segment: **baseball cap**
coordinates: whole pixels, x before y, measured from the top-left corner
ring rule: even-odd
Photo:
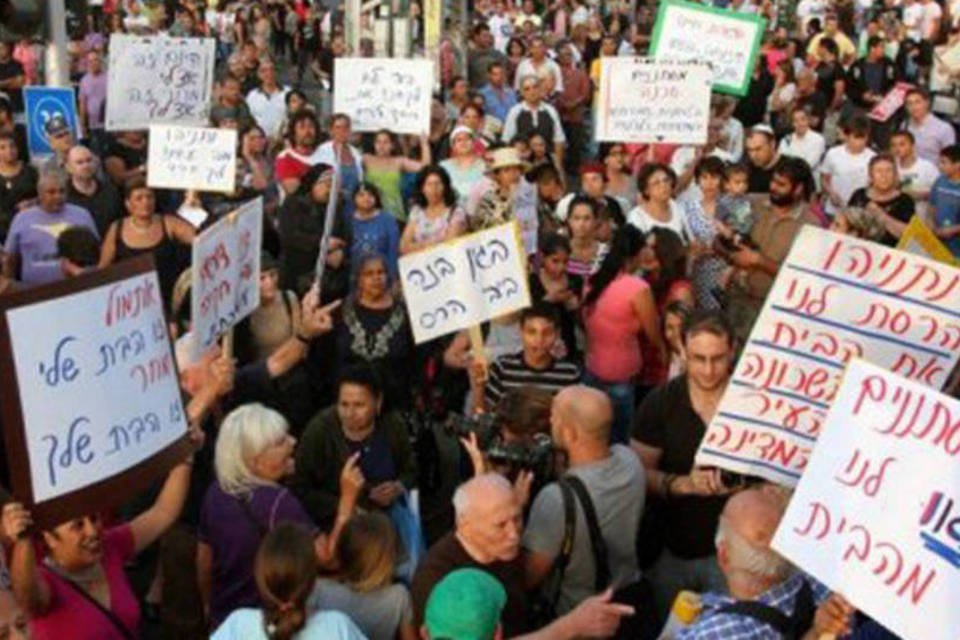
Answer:
[[[506,593],[499,581],[488,573],[476,568],[457,569],[447,575],[433,588],[425,607],[424,621],[431,638],[449,640],[492,640],[499,625],[500,616],[507,599]]]

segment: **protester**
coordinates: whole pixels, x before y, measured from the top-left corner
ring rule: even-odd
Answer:
[[[258,594],[256,604],[261,606],[235,609],[210,638],[214,640],[295,640],[361,640],[365,637],[347,615],[338,611],[308,612],[307,604],[315,579],[313,540],[309,532],[292,524],[281,524],[265,534],[256,554],[253,572]]]
[[[405,254],[429,248],[443,241],[452,239],[464,233],[467,225],[465,212],[457,205],[457,196],[452,186],[449,174],[437,164],[426,167],[418,174],[409,217],[400,241],[400,252]]]
[[[14,216],[6,237],[3,270],[6,277],[18,280],[28,286],[43,284],[56,281],[62,278],[56,252],[56,239],[63,230],[70,226],[84,226],[96,233],[96,225],[88,210],[66,203],[66,192],[63,177],[57,173],[45,173],[37,181],[37,205],[22,209]]]

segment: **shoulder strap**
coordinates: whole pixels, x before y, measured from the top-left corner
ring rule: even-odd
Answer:
[[[811,587],[807,580],[803,580],[801,585],[794,599],[794,608],[792,617],[787,615],[777,608],[767,604],[756,601],[740,601],[718,609],[718,613],[733,614],[746,616],[765,624],[772,628],[782,635],[785,640],[793,640],[801,638],[811,627],[816,608]]]
[[[611,580],[607,548],[600,529],[596,512],[588,491],[582,480],[569,473],[564,479],[571,487],[579,500],[585,516],[595,563],[595,589],[598,594],[606,589]]]
[[[125,640],[135,640],[135,636],[123,623],[115,613],[106,607],[69,578],[57,573],[56,575],[61,578],[65,584],[98,610],[107,618]]]
[[[576,519],[575,498],[569,485],[561,478],[558,482],[562,500],[564,515],[564,535],[559,555],[554,561],[551,571],[554,580],[548,583],[552,586],[553,591],[548,598],[551,612],[555,612],[558,601],[565,572],[572,554],[576,528]]]

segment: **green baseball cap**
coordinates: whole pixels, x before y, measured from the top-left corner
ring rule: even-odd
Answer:
[[[488,573],[478,569],[466,568],[451,572],[435,585],[427,601],[424,617],[426,627],[432,640],[492,640],[500,623],[500,616],[507,599],[505,590],[498,580]]]

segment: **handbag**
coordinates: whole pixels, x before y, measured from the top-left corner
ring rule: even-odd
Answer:
[[[643,577],[639,580],[614,590],[612,601],[633,606],[636,614],[621,619],[620,625],[613,638],[620,640],[655,640],[659,635],[660,629],[656,617],[652,588]],[[560,479],[560,486],[564,501],[579,501],[585,517],[595,564],[595,591],[599,593],[605,590],[611,581],[608,551],[600,529],[596,512],[588,491],[581,479],[569,474]],[[575,519],[576,511],[571,509]]]

